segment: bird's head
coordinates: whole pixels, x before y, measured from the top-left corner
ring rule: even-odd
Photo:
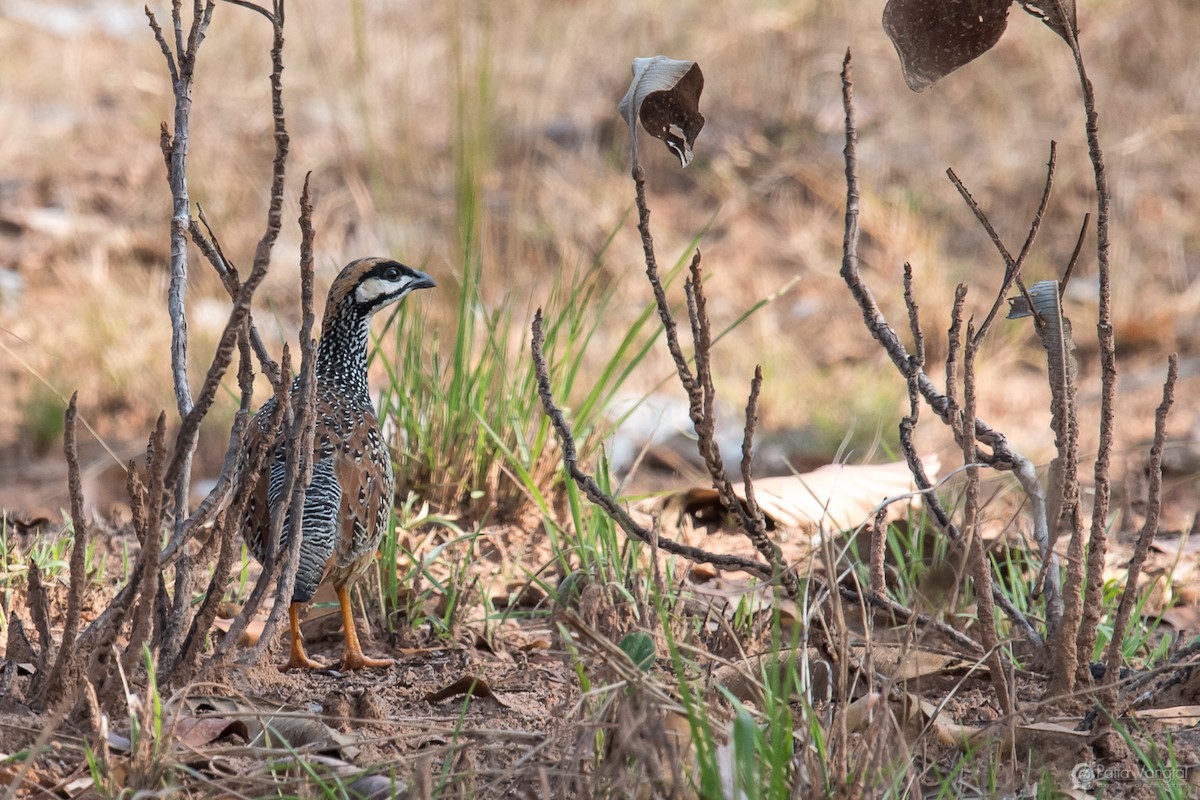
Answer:
[[[381,309],[402,299],[412,291],[436,287],[435,281],[427,274],[391,259],[373,257],[355,260],[346,266],[331,285],[327,306],[331,309],[342,307],[347,302],[352,303],[356,311],[363,316],[369,316]]]

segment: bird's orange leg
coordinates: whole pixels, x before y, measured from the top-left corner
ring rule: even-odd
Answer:
[[[291,603],[289,607],[291,639],[290,656],[287,664],[280,667],[280,671],[287,671],[293,669],[325,669],[325,666],[309,658],[304,650],[299,619],[299,604]]]
[[[343,586],[336,589],[341,608],[345,633],[345,651],[342,666],[342,670],[353,670],[367,668],[379,668],[393,666],[393,659],[377,659],[364,656],[357,634],[353,618],[349,590],[348,586]]]

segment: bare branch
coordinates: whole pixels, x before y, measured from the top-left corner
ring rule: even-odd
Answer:
[[[300,334],[301,352],[301,368],[293,404],[298,410],[294,427],[289,436],[288,470],[297,474],[288,511],[288,528],[290,532],[286,562],[277,585],[276,598],[259,640],[248,659],[253,663],[259,659],[273,638],[274,632],[290,603],[299,565],[302,524],[307,489],[312,479],[316,414],[315,391],[315,362],[316,344],[312,334],[315,322],[314,305],[314,274],[312,210],[309,174],[305,178],[300,203],[299,225],[302,235],[300,258],[302,321]]]
[[[179,74],[175,59],[171,49],[166,40],[162,29],[153,13],[148,6],[144,6],[144,11],[148,19],[149,24],[160,47],[166,61],[172,84],[177,84],[179,81]]]
[[[268,11],[264,8],[248,0],[225,0],[225,2],[252,10],[262,15],[270,22],[274,25],[275,19],[272,13]]]
[[[870,290],[862,280],[857,253],[859,230],[858,216],[860,203],[856,151],[857,135],[850,68],[851,58],[848,50],[843,63],[843,102],[846,118],[846,146],[844,152],[846,164],[847,203],[841,275],[859,306],[868,329],[902,375],[908,374],[909,354],[879,308]],[[975,423],[975,438],[993,450],[990,454],[977,448],[974,460],[1002,470],[1012,470],[1022,457],[1011,449],[1005,437],[978,418]],[[948,400],[922,370],[917,377],[920,392],[933,411],[948,425],[952,417]]]
[[[638,227],[642,241],[647,277],[651,285],[660,319],[663,326],[668,348],[676,367],[682,385],[690,397],[695,389],[695,381],[679,343],[677,327],[668,302],[659,275],[653,240],[649,227],[649,210],[645,197],[645,181],[643,172],[639,166],[635,171],[635,183],[636,201],[639,214]],[[698,251],[693,257],[693,267],[698,266],[700,255]]]
[[[1174,400],[1174,392],[1178,374],[1178,359],[1176,354],[1171,354],[1168,361],[1168,373],[1164,384],[1162,400],[1155,413],[1155,430],[1148,469],[1150,479],[1147,502],[1147,514],[1127,570],[1125,585],[1114,621],[1112,635],[1106,656],[1106,668],[1105,675],[1111,682],[1107,695],[1109,708],[1114,708],[1116,704],[1117,682],[1125,634],[1131,613],[1139,593],[1138,580],[1150,546],[1157,532],[1162,503],[1162,457],[1166,439],[1166,421]]]
[[[968,461],[966,495],[963,525],[970,550],[980,636],[1000,709],[1003,714],[1010,715],[1015,711],[997,635],[992,594],[993,590],[990,565],[977,524],[980,503],[978,466],[969,463],[969,458],[974,452],[974,421],[976,409],[975,374],[975,361],[980,338],[973,329],[973,322],[968,322],[963,368],[963,454]]]
[[[1063,276],[1060,282],[1060,298],[1064,294],[1078,262],[1091,216],[1090,213],[1085,213],[1080,229],[1075,246]]]
[[[26,601],[39,641],[36,670],[30,690],[32,696],[39,696],[46,689],[51,665],[50,657],[54,650],[54,642],[51,632],[47,593],[42,577],[41,570],[36,561],[29,559],[27,572],[28,588]]]
[[[147,447],[148,463],[147,469],[148,485],[144,496],[150,501],[140,522],[142,530],[138,533],[143,545],[138,559],[139,567],[136,585],[136,602],[129,640],[122,663],[127,673],[142,656],[141,646],[151,638],[152,621],[155,613],[162,578],[159,566],[159,534],[162,528],[162,500],[165,488],[166,416],[164,411],[159,417]],[[173,635],[168,624],[162,640],[169,642]],[[112,627],[113,632],[121,625],[121,618]],[[190,593],[180,604],[190,601]],[[188,568],[185,563],[180,569]]]
[[[195,219],[190,220],[189,230],[193,240],[215,269],[231,299],[236,300],[240,285],[240,281],[234,265],[225,257],[218,240],[207,220],[203,208],[197,204],[200,221],[208,233],[203,232]],[[280,374],[278,365],[271,357],[252,318],[250,318],[250,340],[263,371],[273,386],[283,379]]]
[[[281,227],[281,215],[288,142],[282,97],[283,6],[281,1],[274,16],[276,21],[273,38],[271,83],[275,149],[267,228],[257,246],[250,274],[240,287],[204,386],[202,398],[215,396],[216,389],[231,361],[238,331],[249,317],[251,301],[254,293],[265,278],[270,264],[270,254]],[[200,423],[212,400],[207,398],[194,415],[185,415],[167,475],[168,485],[174,486],[177,508],[185,509],[191,457]],[[186,512],[177,512],[175,529],[171,540],[163,551],[161,561],[165,563],[174,558],[186,557],[178,552],[194,533],[194,529],[187,526]],[[208,3],[205,13],[211,13],[212,2]],[[280,368],[279,375],[286,375],[288,370]]]
[[[1056,165],[1056,142],[1051,141],[1047,172],[1042,197],[1021,250],[1017,258],[1013,259],[986,215],[951,168],[947,170],[947,175],[976,217],[989,235],[1005,263],[1005,274],[996,298],[983,323],[978,329],[976,345],[981,344],[1008,292],[1014,281],[1020,281],[1021,270],[1040,229],[1050,197]]]
[[[563,462],[568,473],[591,502],[602,508],[629,535],[651,546],[657,541],[657,546],[666,552],[686,558],[692,561],[729,569],[743,570],[759,577],[770,579],[773,573],[771,565],[744,557],[712,553],[662,537],[656,537],[649,531],[637,524],[615,499],[602,491],[594,479],[579,467],[577,450],[572,430],[554,399],[544,353],[545,339],[542,310],[538,308],[532,324],[531,350],[538,384],[538,392],[545,412],[554,427],[563,451]]]
[[[887,508],[882,506],[873,517],[871,529],[869,572],[869,585],[872,593],[879,596],[886,596],[886,584],[884,567],[886,554]]]
[[[170,677],[176,683],[189,680],[198,663],[201,648],[214,621],[220,604],[225,595],[226,583],[238,551],[237,540],[251,492],[242,490],[239,502],[215,522],[213,535],[221,540],[219,554],[202,603],[182,644],[180,657]],[[250,415],[254,376],[247,338],[244,333],[239,336],[239,366],[238,377],[241,402],[221,473],[221,480],[229,488],[235,475],[239,482],[248,483],[255,480],[261,472],[267,451],[265,439],[250,455],[245,469],[237,475],[237,461],[246,448],[243,432]],[[206,501],[218,494],[216,488]],[[279,420],[273,419],[270,424],[277,425]],[[196,524],[193,520],[189,520],[189,527]],[[198,508],[195,517],[202,512]]]
[[[84,589],[87,585],[86,558],[89,536],[89,527],[86,520],[76,437],[77,392],[72,394],[65,416],[64,439],[64,452],[68,468],[68,481],[72,518],[73,536],[66,616],[60,648],[46,686],[45,703],[53,704],[70,695],[76,684],[76,640],[79,631]]]
[[[1083,602],[1084,611],[1077,642],[1079,652],[1090,654],[1093,650],[1102,602],[1103,572],[1107,551],[1107,529],[1111,490],[1110,472],[1116,410],[1115,391],[1117,374],[1111,292],[1110,196],[1104,160],[1099,140],[1099,127],[1092,84],[1087,75],[1080,46],[1072,26],[1066,25],[1066,38],[1072,52],[1080,82],[1085,113],[1085,130],[1097,194],[1097,233],[1098,301],[1097,336],[1100,354],[1101,382],[1100,425],[1094,472],[1094,499],[1088,549],[1088,578]],[[1054,0],[1063,19],[1067,18],[1061,0]]]
[[[946,421],[955,435],[956,440],[961,441],[963,433],[958,401],[958,356],[962,346],[961,333],[965,300],[968,291],[965,284],[960,283],[956,288],[951,314],[951,322],[947,336],[948,346],[945,366],[946,382],[946,390],[945,394],[947,409]]]
[[[747,511],[754,519],[755,526],[765,531],[766,523],[756,499],[752,476],[753,440],[757,424],[758,404],[763,380],[762,365],[756,365],[754,376],[752,380],[745,413],[745,424],[741,451],[742,455],[741,468]],[[782,555],[776,555],[780,560]]]
[[[213,656],[209,664],[221,663],[228,657],[250,621],[257,612],[270,584],[280,572],[280,563],[277,557],[286,515],[273,508],[262,562],[262,570],[241,611],[233,621]],[[275,404],[271,418],[263,421],[268,431],[274,431],[287,422],[291,414],[290,392],[283,382],[275,390]],[[238,480],[255,480],[266,458],[268,437],[262,437],[258,448],[248,455],[248,465],[243,467]],[[250,492],[244,492],[241,506],[230,510],[226,516],[226,525],[241,525]],[[288,469],[281,495],[290,499],[294,487],[296,470]],[[291,370],[289,349],[285,343],[281,357],[281,370],[286,374]]]
[[[910,384],[910,397],[915,408],[915,397],[920,394],[945,424],[961,428],[954,394],[957,390],[955,372],[949,375],[947,393],[940,392],[924,371],[922,364],[916,364],[882,314],[870,290],[862,280],[857,257],[859,198],[856,151],[857,136],[851,75],[851,53],[847,51],[843,64],[843,102],[846,119],[846,145],[844,153],[846,162],[847,205],[841,274],[859,305],[868,329]],[[974,437],[993,449],[990,454],[975,447],[974,461],[988,464],[994,468],[1013,470],[1031,498],[1031,510],[1035,537],[1042,549],[1043,558],[1055,558],[1049,551],[1044,498],[1032,461],[1010,448],[1004,436],[976,417],[974,421]],[[917,419],[911,410],[910,415],[901,424],[901,442],[908,442],[904,453],[918,485],[926,494],[928,506],[938,524],[954,539],[958,540],[958,532],[930,489],[931,485],[910,438]],[[1029,641],[1040,647],[1041,639],[1033,627],[1000,591],[995,591],[996,602],[1025,634]],[[964,287],[956,293],[956,309],[951,319],[961,319]],[[961,431],[956,431],[956,439],[961,442]],[[957,340],[957,335],[952,329],[951,340]]]

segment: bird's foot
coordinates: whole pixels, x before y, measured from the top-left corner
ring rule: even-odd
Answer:
[[[341,669],[345,671],[372,668],[384,668],[392,666],[395,663],[393,659],[387,658],[378,659],[369,657],[365,655],[360,651],[355,651],[347,650],[343,659]]]
[[[303,648],[293,646],[291,649],[289,659],[287,663],[279,667],[279,672],[286,672],[294,669],[313,670],[324,670],[329,668],[325,665],[320,663],[308,657]]]

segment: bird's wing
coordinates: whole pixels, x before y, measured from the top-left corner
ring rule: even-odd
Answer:
[[[385,457],[378,463],[372,463],[370,458],[359,461],[343,454],[336,463],[338,481],[344,489],[341,501],[341,532],[337,556],[338,567],[348,568],[363,558],[373,555],[387,525],[392,500],[393,486],[390,457]]]

